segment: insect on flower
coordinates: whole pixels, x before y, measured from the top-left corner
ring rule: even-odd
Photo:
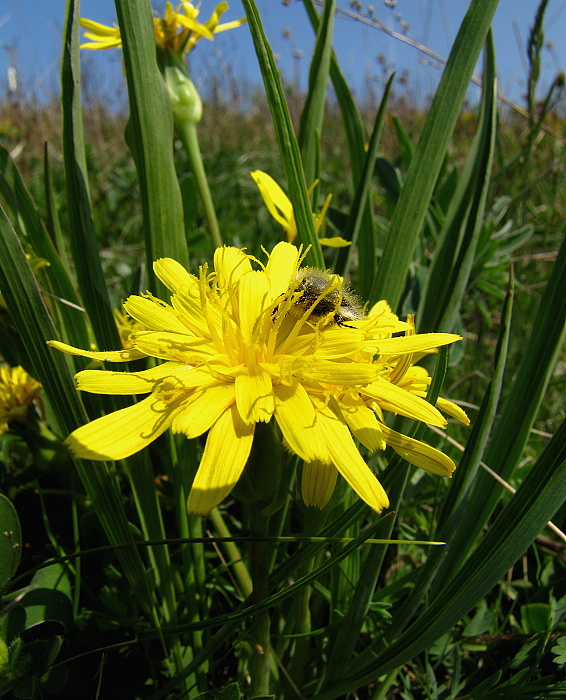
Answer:
[[[342,278],[326,270],[307,267],[299,270],[294,281],[291,286],[292,294],[286,297],[285,313],[304,319],[310,323],[325,325],[336,325],[342,327],[349,327],[346,323],[361,319],[363,315],[362,307],[357,296],[348,286],[344,284]]]

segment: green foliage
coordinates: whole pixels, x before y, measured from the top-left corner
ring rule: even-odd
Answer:
[[[538,109],[535,100],[547,2],[540,2],[528,47],[530,64],[527,120],[498,111],[495,49],[489,27],[497,1],[472,1],[428,114],[405,110],[391,76],[378,109],[357,105],[332,51],[334,2],[326,2],[321,16],[311,0],[303,2],[317,38],[297,133],[255,1],[243,0],[265,87],[257,111],[205,103],[203,123],[174,150],[172,111],[155,56],[149,5],[132,0],[117,2],[125,59],[131,118],[81,106],[77,4],[68,0],[63,54],[62,147],[66,173],[39,143],[18,156],[16,143],[33,135],[14,105],[0,103],[0,292],[0,352],[5,361],[23,366],[44,385],[42,402],[26,424],[14,422],[0,438],[0,579],[0,695],[17,698],[65,697],[102,685],[101,695],[130,698],[192,697],[204,700],[238,700],[243,697],[290,698],[555,698],[564,697],[566,581],[562,534],[544,528],[549,519],[563,520],[566,477],[563,351],[566,324],[564,214],[566,199],[564,150],[554,132],[564,131],[564,121],[553,107],[562,87],[559,75]],[[472,418],[471,430],[451,422],[448,440],[420,425],[410,434],[440,448],[460,463],[451,481],[423,474],[392,453],[364,454],[390,494],[391,511],[378,517],[339,483],[326,509],[306,508],[296,494],[301,465],[267,435],[234,493],[208,520],[186,515],[186,501],[205,443],[167,434],[141,453],[119,464],[73,461],[60,441],[80,424],[126,405],[119,397],[78,396],[70,373],[88,366],[83,358],[68,360],[45,344],[54,337],[84,348],[95,342],[101,350],[120,347],[112,309],[131,293],[156,289],[150,265],[154,257],[173,256],[195,273],[213,255],[215,216],[223,241],[258,255],[281,239],[281,230],[269,219],[248,173],[259,167],[287,186],[303,246],[312,245],[307,262],[350,276],[365,302],[385,299],[403,314],[416,313],[419,331],[460,331],[466,343],[423,361],[433,375],[428,401],[446,393],[463,401]],[[326,225],[352,245],[324,256],[311,218],[331,192],[334,196]],[[484,46],[483,96],[477,113],[461,113],[466,87]],[[34,118],[53,122],[52,106],[44,106]],[[261,491],[262,513],[245,501]],[[329,103],[326,86],[331,80],[337,104]],[[260,552],[263,576],[254,567]],[[37,270],[35,257],[50,263]]]

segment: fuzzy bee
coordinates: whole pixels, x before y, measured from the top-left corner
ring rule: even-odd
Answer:
[[[302,268],[298,272],[294,281],[290,286],[292,297],[292,303],[287,313],[300,316],[312,323],[316,323],[326,320],[326,324],[334,324],[344,327],[348,327],[348,322],[357,320],[363,317],[362,307],[356,294],[344,284],[342,278],[327,271],[315,268]]]

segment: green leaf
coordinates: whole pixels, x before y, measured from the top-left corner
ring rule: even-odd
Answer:
[[[34,377],[41,381],[59,424],[53,428],[66,435],[89,420],[75,387],[66,355],[47,346],[46,342],[57,337],[57,332],[52,323],[23,250],[4,211],[0,207],[0,291],[4,297],[31,361]],[[135,546],[114,476],[107,463],[76,460],[75,465],[110,542],[115,543],[131,542],[132,549],[120,549],[117,553],[125,573],[145,610],[151,614],[153,603],[141,557]]]
[[[21,528],[17,512],[11,501],[4,494],[0,494],[0,587],[4,587],[9,580],[13,577],[19,565],[22,549],[22,535]]]
[[[127,140],[135,161],[141,193],[147,269],[150,286],[158,296],[166,290],[155,280],[153,272],[153,262],[160,257],[172,257],[185,267],[189,265],[189,255],[184,232],[182,199],[173,159],[173,144],[174,138],[172,109],[164,81],[158,67],[151,9],[148,0],[116,0],[116,9],[122,40],[128,90],[130,114],[127,130]]]
[[[324,268],[324,261],[318,237],[315,230],[307,189],[306,181],[297,141],[275,61],[264,31],[256,4],[254,0],[242,0],[257,56],[264,83],[279,146],[281,159],[288,185],[289,197],[292,203],[300,241],[306,246],[311,246],[305,261],[311,266]]]
[[[528,476],[480,542],[477,548],[467,560],[454,574],[453,580],[442,588],[426,611],[382,653],[362,668],[355,661],[350,667],[352,674],[330,690],[319,695],[319,700],[330,700],[339,696],[349,689],[357,688],[395,669],[425,649],[466,614],[505,574],[523,553],[563,502],[566,476],[566,421],[564,421],[541,456],[533,466]]]
[[[336,0],[328,0],[324,5],[322,16],[318,29],[309,74],[309,88],[301,115],[298,141],[302,157],[306,182],[309,187],[319,176],[317,165],[317,147],[322,131],[332,47],[332,40]]]
[[[60,318],[65,341],[76,346],[89,347],[89,337],[84,313],[80,307],[80,301],[76,293],[72,282],[55,248],[44,227],[30,194],[8,152],[0,145],[0,189],[11,212],[14,225],[18,227],[19,233],[33,254],[47,261],[49,265],[42,269],[42,274],[47,278],[50,293],[56,298],[52,303]]]
[[[455,325],[474,262],[485,210],[485,204],[489,188],[495,141],[497,114],[497,94],[493,38],[490,31],[486,45],[482,99],[477,129],[463,173],[452,201],[435,250],[432,264],[417,316],[419,332],[452,332]]]
[[[65,166],[67,203],[69,216],[69,238],[83,304],[87,310],[97,342],[101,349],[120,348],[120,341],[104,278],[93,225],[85,157],[80,84],[79,31],[79,3],[75,0],[67,0],[61,75],[62,88],[63,138],[63,155]]]
[[[336,268],[338,273],[344,276],[348,275],[355,249],[364,255],[372,255],[372,249],[365,250],[366,245],[369,241],[368,237],[363,239],[365,245],[358,247],[358,236],[363,224],[366,208],[369,201],[369,193],[385,118],[388,100],[394,77],[394,73],[387,82],[382,100],[377,114],[362,170],[350,212],[343,235],[346,240],[352,241],[352,245],[340,251]]]
[[[19,603],[24,608],[26,615],[24,630],[29,630],[33,627],[47,623],[52,634],[63,634],[73,625],[73,607],[71,599],[71,587],[66,569],[60,564],[53,564],[36,572],[25,594]]]
[[[499,0],[472,0],[454,43],[431,107],[392,220],[391,225],[370,297],[370,303],[385,298],[394,310],[398,306],[418,239],[454,127],[479,55]]]

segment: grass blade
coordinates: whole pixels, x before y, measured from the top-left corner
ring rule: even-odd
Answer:
[[[434,187],[444,159],[447,147],[479,55],[486,38],[492,18],[498,4],[498,0],[472,0],[456,38],[432,104],[393,217],[380,264],[370,296],[370,304],[380,299],[386,299],[395,310],[398,306],[419,234],[423,224]]]
[[[324,260],[315,229],[307,191],[306,181],[297,141],[286,102],[283,89],[272,52],[264,32],[255,0],[242,0],[262,75],[279,145],[281,159],[288,185],[289,197],[292,203],[300,241],[306,246],[312,246],[306,257],[307,264],[317,267],[324,267]]]
[[[148,279],[151,287],[158,295],[164,290],[153,276],[153,261],[161,257],[171,257],[188,268],[189,256],[184,230],[182,199],[173,159],[173,116],[167,90],[157,64],[151,8],[148,0],[116,0],[116,10],[121,33],[128,89],[130,113],[126,136],[136,166],[141,193]]]

